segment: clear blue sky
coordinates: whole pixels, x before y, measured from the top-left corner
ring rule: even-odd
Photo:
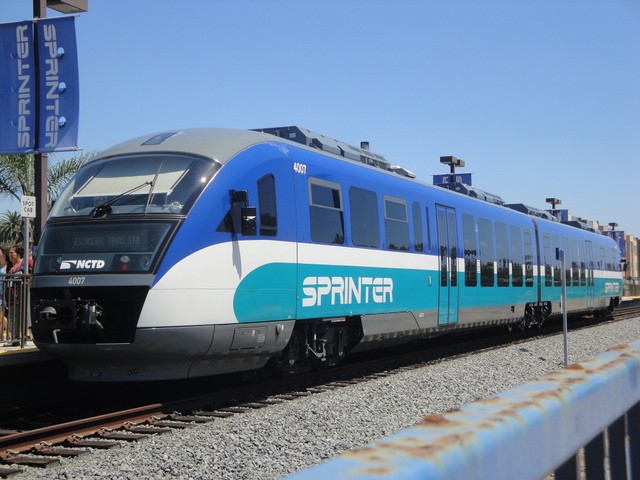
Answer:
[[[80,147],[96,151],[134,136],[174,128],[211,126],[246,129],[294,124],[355,145],[367,139],[373,150],[430,182],[432,174],[448,172],[438,157],[452,154],[465,160],[477,186],[503,197],[506,201],[546,208],[545,197],[557,196],[572,213],[606,224],[615,220],[626,232],[640,236],[639,196],[640,168],[640,0],[317,0],[181,0],[88,0],[90,10],[76,19],[81,89]],[[30,19],[32,0],[0,0],[0,22]]]

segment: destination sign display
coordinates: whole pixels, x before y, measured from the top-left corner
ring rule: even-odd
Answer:
[[[111,252],[116,251],[139,252],[153,250],[155,249],[149,243],[149,233],[148,229],[140,230],[133,229],[125,231],[110,231],[107,233],[94,232],[66,232],[69,236],[67,244],[68,247],[66,251],[70,253],[91,252]]]

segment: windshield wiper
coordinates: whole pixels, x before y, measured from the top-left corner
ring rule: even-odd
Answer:
[[[100,204],[93,209],[90,213],[90,218],[98,218],[103,216],[111,212],[111,205],[113,204],[121,198],[142,188],[148,185],[153,186],[153,182],[147,181],[129,190],[122,193],[111,198],[105,202]]]

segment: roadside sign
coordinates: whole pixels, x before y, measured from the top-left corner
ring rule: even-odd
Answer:
[[[21,214],[22,218],[36,218],[36,196],[21,196]]]

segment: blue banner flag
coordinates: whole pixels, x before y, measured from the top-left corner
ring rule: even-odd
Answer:
[[[39,20],[37,24],[38,59],[39,71],[39,129],[36,149],[41,152],[51,152],[77,149],[79,118],[79,81],[74,17],[66,16]]]
[[[0,154],[9,153],[22,153],[32,151],[35,145],[36,104],[34,47],[32,21],[0,24]]]

